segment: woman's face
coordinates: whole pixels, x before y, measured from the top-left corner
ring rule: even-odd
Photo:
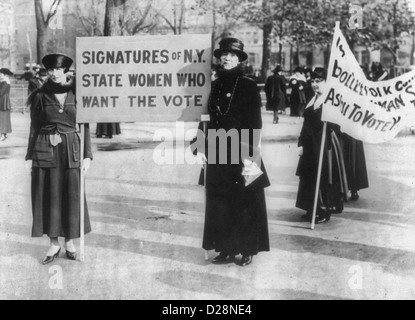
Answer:
[[[226,52],[221,55],[221,64],[225,70],[229,70],[234,68],[239,65],[239,60],[238,56],[234,53],[230,52]]]
[[[5,78],[4,74],[0,73],[0,81],[3,81]]]
[[[317,95],[318,95],[322,94],[321,87],[322,84],[323,86],[324,80],[320,79],[314,79],[311,81],[312,87],[312,88]]]
[[[52,69],[48,69],[48,73],[49,77],[53,82],[58,83],[62,83],[66,82],[66,75],[64,71],[64,68],[50,68]]]

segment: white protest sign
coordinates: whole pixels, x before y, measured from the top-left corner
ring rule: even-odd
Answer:
[[[323,92],[323,96],[319,98],[319,102],[323,102],[322,120],[335,123],[341,126],[341,130],[355,138],[370,143],[379,143],[388,141],[394,138],[402,128],[409,124],[415,117],[415,71],[407,73],[399,77],[390,80],[375,82],[368,81],[350,49],[339,27],[336,28],[333,41],[326,85]]]
[[[77,38],[76,74],[77,116],[77,122],[82,123],[107,122],[172,122],[177,121],[192,122],[201,120],[201,115],[207,113],[207,104],[211,86],[211,35],[159,35],[153,36],[107,37],[87,37]]]

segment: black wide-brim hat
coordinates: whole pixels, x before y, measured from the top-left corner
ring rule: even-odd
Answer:
[[[235,53],[238,57],[240,62],[247,60],[248,56],[246,52],[244,52],[244,46],[243,42],[238,39],[230,37],[226,37],[228,38],[223,38],[219,43],[219,48],[214,51],[214,56],[219,59],[221,58],[222,54],[229,52]]]
[[[42,63],[44,66],[46,70],[52,69],[55,68],[61,68],[65,69],[65,72],[68,72],[70,68],[73,63],[73,59],[63,54],[59,53],[55,53],[53,54],[49,54],[43,57],[42,59]]]
[[[5,68],[1,68],[0,71],[0,73],[5,74],[3,75],[13,76],[13,74],[9,69]]]

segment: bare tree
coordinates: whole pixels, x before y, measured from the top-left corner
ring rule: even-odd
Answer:
[[[56,14],[60,5],[61,5],[62,0],[54,0],[48,11],[48,13],[45,18],[44,11],[43,0],[34,0],[35,8],[35,13],[37,29],[37,60],[40,64],[41,59],[46,53],[46,39],[49,28],[49,24],[52,20],[52,19]]]
[[[124,35],[124,16],[126,5],[127,0],[106,0],[106,9],[104,25],[104,36],[117,36]]]
[[[186,8],[186,0],[174,0],[172,1],[168,1],[164,7],[163,5],[163,9],[155,9],[156,15],[163,19],[165,22],[172,30],[174,34],[182,34],[184,19]],[[169,17],[166,8],[168,2],[172,7],[172,13],[173,13],[172,17]]]
[[[103,23],[102,19],[103,13],[105,6],[105,0],[92,0],[87,2],[80,0],[76,0],[76,15],[79,19],[85,31],[88,36],[103,36]]]

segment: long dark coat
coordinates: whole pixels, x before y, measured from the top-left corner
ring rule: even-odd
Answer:
[[[303,114],[307,101],[305,93],[306,86],[306,82],[296,79],[292,78],[294,79],[290,79],[289,86],[291,87],[290,102],[290,116],[301,117]]]
[[[257,159],[264,174],[246,188],[244,178],[242,174],[243,163],[239,152],[237,161],[233,164],[230,162],[232,157],[231,143],[228,139],[228,144],[221,148],[216,144],[216,164],[211,164],[215,157],[207,153],[209,159],[207,167],[206,182],[202,171],[200,183],[206,186],[207,192],[207,198],[203,244],[203,249],[238,254],[254,255],[261,251],[269,251],[269,242],[267,216],[264,188],[271,185],[261,159]],[[212,132],[223,129],[227,132],[235,128],[239,134],[244,129],[248,129],[251,136],[254,129],[262,129],[261,108],[261,100],[258,88],[254,81],[242,75],[238,68],[230,72],[220,73],[219,79],[213,82],[209,105],[209,111],[211,119],[208,125],[209,135],[208,141],[212,143]],[[227,164],[219,164],[219,155],[221,151],[226,153]],[[243,143],[242,139],[238,139],[239,148]],[[248,147],[252,149],[252,144]]]
[[[267,78],[265,86],[265,91],[267,100],[266,109],[270,111],[285,111],[286,107],[286,86],[285,79],[276,73]]]
[[[300,178],[299,188],[297,196],[296,207],[307,211],[308,215],[312,213],[316,187],[319,160],[321,141],[323,130],[323,123],[321,119],[322,108],[315,110],[312,106],[305,109],[303,126],[299,138],[298,146],[303,148],[303,155],[300,157],[296,173]],[[347,182],[341,145],[336,132],[339,129],[333,125],[328,124],[322,168],[322,173],[320,185],[320,194],[318,206],[319,212],[322,208],[326,208],[328,213],[340,213],[343,209],[343,202],[347,193]]]
[[[363,142],[355,139],[344,133],[342,138],[343,142],[343,147],[345,164],[347,176],[348,184],[348,189],[351,191],[356,191],[368,188],[369,184],[368,174],[366,164]]]
[[[10,84],[4,81],[3,81],[1,82],[0,83],[0,133],[3,134],[11,133],[12,132],[11,121],[11,116],[10,111],[11,113],[10,92]]]
[[[45,234],[51,237],[64,237],[74,239],[79,238],[80,234],[80,137],[77,129],[75,96],[73,91],[69,91],[62,107],[53,93],[45,92],[41,90],[32,98],[31,113],[31,125],[26,160],[32,160],[32,206],[33,220],[32,237],[40,237]],[[84,158],[92,158],[89,126],[85,125],[85,141]],[[89,233],[91,229],[87,206],[85,201],[85,233]]]

